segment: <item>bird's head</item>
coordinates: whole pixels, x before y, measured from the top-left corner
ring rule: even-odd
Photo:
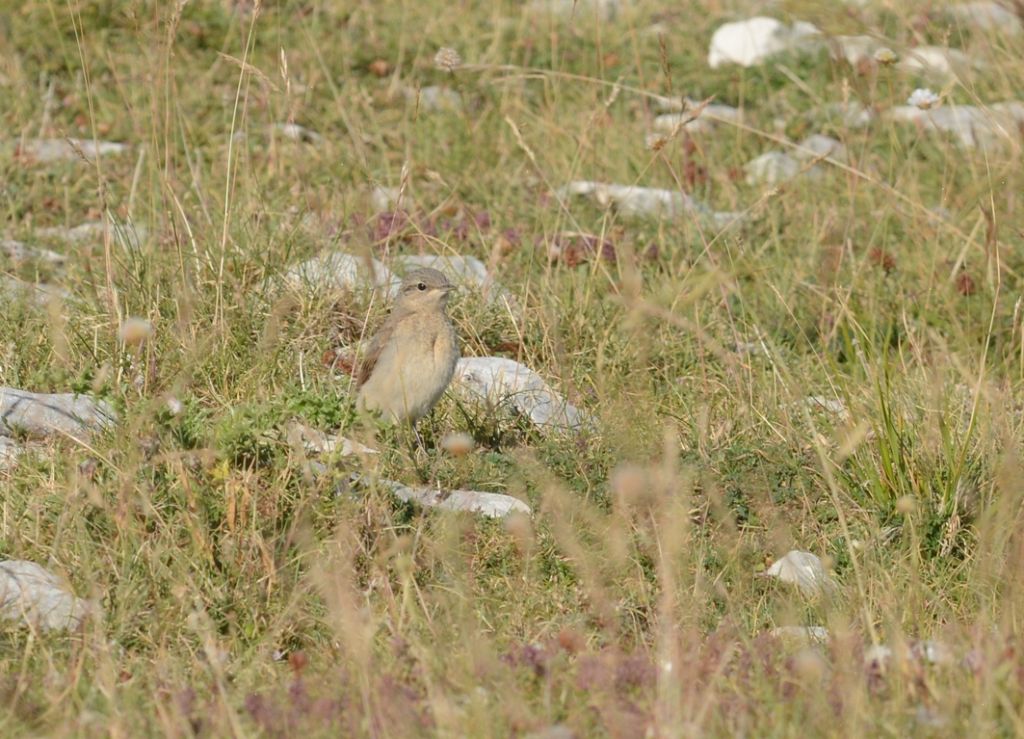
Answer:
[[[407,273],[401,283],[399,290],[399,305],[404,309],[414,311],[442,308],[446,305],[449,294],[454,288],[444,273],[432,268],[420,268]]]

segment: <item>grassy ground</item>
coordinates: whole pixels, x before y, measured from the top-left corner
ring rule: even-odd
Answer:
[[[3,472],[2,555],[47,564],[102,607],[81,633],[40,636],[13,628],[0,635],[0,729],[6,735],[175,735],[573,736],[1014,734],[1022,732],[1021,415],[1024,350],[1021,142],[997,152],[963,152],[952,140],[879,121],[863,131],[827,123],[820,105],[847,97],[881,109],[900,104],[921,81],[890,68],[854,69],[818,54],[746,70],[706,68],[708,38],[734,4],[644,2],[603,23],[581,7],[571,22],[536,15],[511,2],[384,3],[76,2],[4,2],[0,14],[0,135],[7,140],[71,136],[129,142],[131,153],[88,162],[36,163],[0,149],[5,235],[31,241],[35,230],[109,216],[148,228],[139,244],[114,237],[69,246],[65,276],[8,263],[7,273],[60,281],[75,297],[53,310],[11,300],[0,323],[0,384],[40,391],[92,391],[117,405],[122,422],[88,447],[64,442]],[[270,278],[328,246],[380,257],[419,250],[481,257],[521,308],[510,311],[465,290],[452,307],[466,355],[505,354],[528,364],[596,418],[596,432],[575,436],[539,433],[515,418],[460,409],[446,398],[425,428],[430,445],[450,430],[472,433],[476,451],[455,459],[434,447],[430,467],[443,485],[509,493],[530,502],[535,517],[506,523],[418,511],[375,491],[357,499],[335,494],[336,482],[361,463],[338,459],[331,476],[315,478],[283,429],[291,419],[343,433],[352,419],[349,390],[320,360],[385,314],[371,295],[278,291]],[[1012,100],[1024,73],[1021,41],[951,30],[927,9],[787,2],[771,13],[811,21],[830,33],[879,33],[894,49],[947,40],[988,64],[945,91],[958,104]],[[746,211],[748,223],[720,235],[696,220],[632,220],[581,201],[561,207],[551,191],[572,178],[682,188],[719,210]],[[747,185],[738,170],[782,134],[795,141],[817,131],[839,136],[850,150],[849,168],[775,189]],[[706,97],[745,108],[747,127],[676,139],[655,153],[643,144],[655,111],[645,92]],[[832,597],[810,598],[758,574],[792,547],[821,554],[839,585]],[[899,657],[883,668],[862,656],[875,643],[901,651],[921,639],[941,640],[954,655],[951,665]],[[609,254],[571,265],[548,254],[567,230],[606,239]],[[391,231],[371,206],[372,184],[406,188],[408,217]],[[383,436],[382,473],[413,483],[423,471],[395,436]],[[463,110],[428,112],[400,90],[442,84],[462,94]],[[787,624],[828,626],[833,638],[818,649],[771,639],[766,632]],[[126,316],[150,320],[155,334],[137,351],[117,340]],[[291,120],[323,135],[321,143],[294,142],[268,127]],[[438,47],[456,48],[466,64],[451,75],[432,66]],[[849,417],[804,402],[810,395],[842,401]]]

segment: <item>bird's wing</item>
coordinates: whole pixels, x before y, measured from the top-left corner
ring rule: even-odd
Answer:
[[[389,317],[373,337],[358,368],[356,379],[356,387],[360,388],[370,377],[378,361],[394,330],[394,321]]]

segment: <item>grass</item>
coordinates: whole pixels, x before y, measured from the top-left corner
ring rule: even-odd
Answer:
[[[425,3],[29,2],[6,6],[0,30],[0,129],[7,140],[70,136],[129,142],[131,153],[85,162],[31,163],[0,147],[6,236],[32,241],[34,230],[103,218],[145,226],[145,238],[47,244],[69,255],[65,274],[8,262],[6,273],[60,282],[74,297],[53,309],[9,299],[0,328],[0,384],[38,391],[90,391],[115,404],[121,423],[87,446],[57,441],[3,473],[2,556],[44,563],[101,606],[80,633],[39,635],[12,625],[0,634],[0,727],[5,735],[481,736],[882,735],[1021,734],[1024,674],[1019,670],[1023,366],[1020,140],[1000,152],[962,151],[953,140],[878,120],[862,131],[828,122],[819,105],[848,97],[885,110],[925,83],[891,68],[858,71],[820,54],[708,71],[705,56],[711,31],[730,15],[717,3],[638,3],[608,23],[580,5],[573,21],[538,16],[515,3]],[[503,522],[419,510],[378,491],[339,495],[338,484],[363,463],[342,458],[317,477],[286,431],[293,419],[328,432],[352,432],[352,394],[320,360],[326,351],[351,346],[387,309],[371,294],[278,290],[275,277],[326,247],[382,257],[419,250],[479,256],[515,300],[511,310],[464,289],[452,308],[466,355],[509,355],[531,366],[596,419],[594,433],[561,436],[445,398],[425,427],[432,473],[443,486],[503,492],[530,502],[534,517]],[[948,105],[1013,100],[1023,69],[1020,40],[949,29],[940,17],[871,4],[842,10],[793,0],[778,15],[812,21],[832,33],[877,33],[895,49],[944,40],[987,61],[986,68],[945,89]],[[747,223],[718,235],[696,220],[636,220],[582,201],[561,206],[551,191],[573,178],[684,189],[716,209],[747,212]],[[818,131],[843,139],[849,166],[773,189],[745,184],[740,167],[761,152]],[[651,151],[643,145],[655,109],[646,93],[684,95],[744,106],[745,122]],[[759,573],[792,548],[821,554],[840,586],[832,597],[810,598]],[[382,475],[419,483],[426,470],[396,433],[380,436]],[[464,108],[430,113],[400,92],[435,84],[458,90]],[[548,257],[572,230],[611,247],[574,265]],[[826,625],[833,636],[825,646],[802,646],[767,636],[778,625]],[[404,215],[386,222],[369,203],[372,184],[406,188]],[[154,335],[134,350],[117,339],[124,318],[150,321]],[[907,655],[922,640],[942,641],[955,659],[936,666]],[[435,445],[450,430],[471,433],[476,451],[455,459]],[[292,120],[324,136],[319,145],[292,141],[269,127]],[[451,75],[431,65],[438,47],[456,48],[466,64]],[[843,402],[847,417],[805,400],[810,395]],[[898,656],[882,665],[867,650],[888,644]]]

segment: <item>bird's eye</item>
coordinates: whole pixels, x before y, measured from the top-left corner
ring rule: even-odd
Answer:
[[[425,283],[421,282],[417,284],[417,289],[420,291],[425,291],[426,287]]]

